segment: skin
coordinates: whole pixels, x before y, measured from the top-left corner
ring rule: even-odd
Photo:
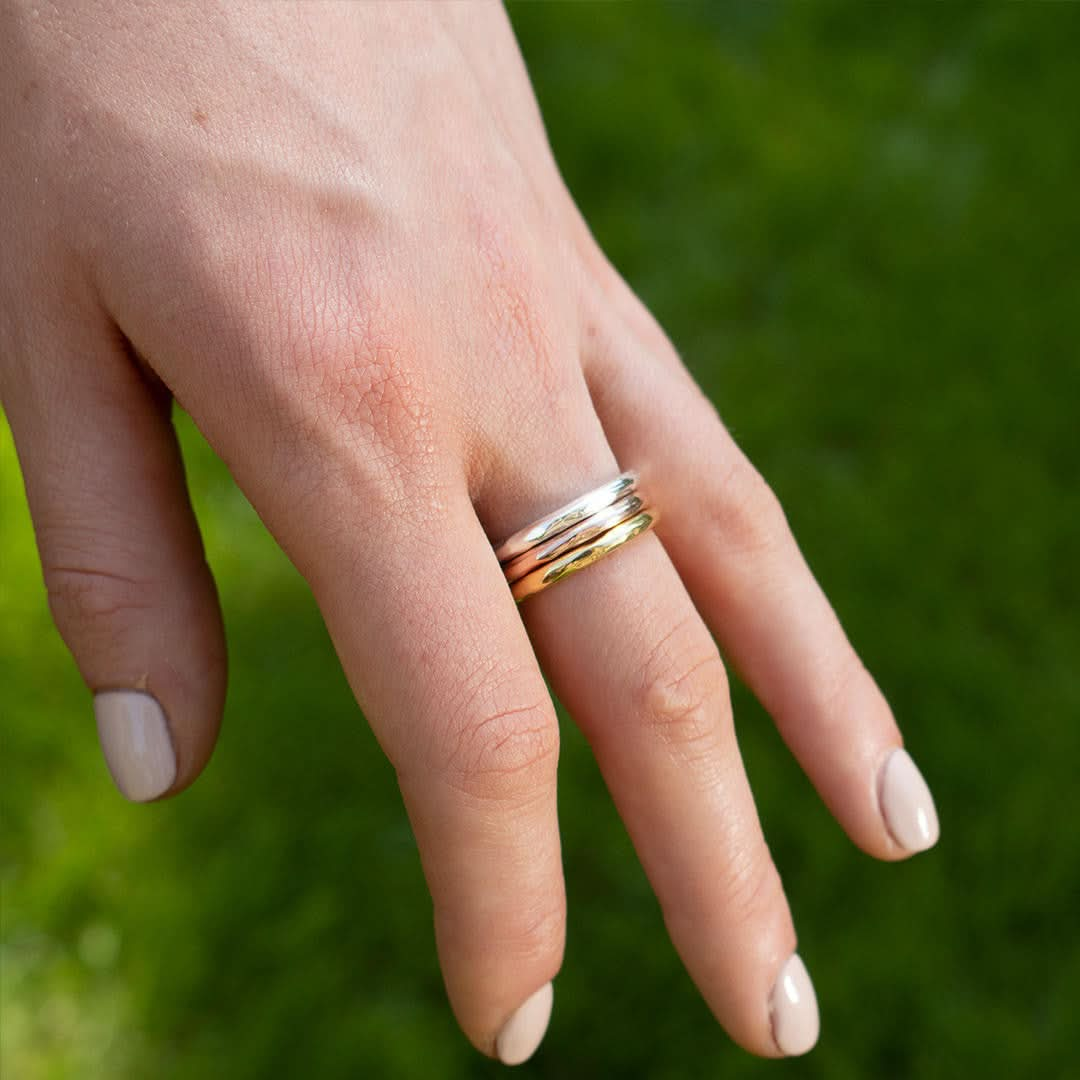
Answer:
[[[169,412],[173,398],[188,411],[312,589],[358,701],[397,773],[434,901],[436,940],[450,1001],[466,1036],[489,1055],[505,1019],[561,967],[566,915],[556,810],[558,728],[541,667],[588,737],[663,908],[673,941],[720,1023],[748,1051],[776,1057],[767,1001],[777,973],[797,943],[790,912],[763,837],[735,740],[725,671],[713,634],[759,696],[836,818],[861,848],[882,860],[904,857],[882,820],[875,787],[880,765],[902,740],[890,712],[803,561],[775,497],[732,440],[656,323],[598,249],[558,174],[520,56],[502,8],[485,5],[183,4],[107,0],[74,6],[7,2],[0,9],[3,251],[0,255],[0,395],[17,444],[54,619],[90,688],[142,687],[164,705],[178,753],[177,794],[196,778],[214,748],[225,689],[225,650],[218,602],[189,503]],[[625,467],[637,467],[664,514],[659,530],[517,609],[490,544]]]

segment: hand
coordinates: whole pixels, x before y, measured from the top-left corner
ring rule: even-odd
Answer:
[[[225,652],[218,604],[188,500],[169,414],[173,397],[189,412],[313,590],[357,699],[397,772],[434,901],[437,944],[450,1000],[463,1030],[482,1052],[521,1062],[543,1038],[563,949],[565,908],[556,813],[557,725],[539,665],[586,734],[659,898],[675,945],[718,1019],[741,1045],[764,1056],[805,1052],[817,1038],[818,1010],[735,744],[725,671],[706,622],[762,701],[836,817],[858,845],[877,858],[897,859],[936,842],[935,807],[886,706],[801,557],[774,496],[732,441],[660,329],[597,249],[560,179],[506,18],[497,6],[180,4],[116,1],[58,11],[15,2],[4,9],[0,82],[5,250],[0,259],[0,391],[19,451],[53,614],[94,696],[103,749],[120,790],[137,801],[177,794],[198,775],[212,751],[224,698]],[[622,469],[634,467],[663,514],[658,532],[516,608],[490,544]]]

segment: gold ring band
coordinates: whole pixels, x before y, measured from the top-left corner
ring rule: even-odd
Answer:
[[[593,539],[529,573],[511,584],[512,595],[518,603],[594,563],[653,527],[659,516],[655,509],[649,508],[614,526]]]
[[[495,549],[513,596],[518,603],[599,560],[653,527],[659,514],[637,490],[638,474],[631,471],[579,497],[515,533]]]

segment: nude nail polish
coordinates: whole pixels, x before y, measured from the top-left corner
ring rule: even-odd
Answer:
[[[773,1036],[779,1050],[786,1056],[804,1055],[815,1045],[819,1034],[819,1015],[815,992],[805,965],[798,954],[794,952],[782,967],[774,985],[771,997],[771,1009]]]
[[[879,799],[882,815],[890,832],[897,844],[910,852],[919,852],[934,847],[939,837],[939,823],[933,799],[927,784],[908,753],[902,749],[897,749],[890,754],[882,768],[879,786]]]
[[[548,982],[528,998],[507,1020],[496,1039],[496,1053],[499,1060],[505,1065],[515,1065],[523,1063],[533,1055],[546,1033],[553,1007],[553,984]]]
[[[177,772],[176,759],[166,717],[159,703],[148,693],[132,690],[108,690],[95,694],[94,707],[100,743],[110,772],[116,785],[122,794],[133,802],[145,802],[160,796],[173,785]]]

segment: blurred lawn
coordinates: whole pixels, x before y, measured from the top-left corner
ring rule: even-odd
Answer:
[[[785,879],[823,1011],[823,1042],[810,1058],[784,1065],[756,1061],[733,1047],[711,1019],[669,947],[657,909],[580,736],[565,723],[561,807],[570,908],[569,946],[547,1043],[523,1074],[554,1077],[1062,1077],[1078,1075],[1080,855],[1080,688],[1078,440],[1080,304],[1080,11],[1058,6],[527,5],[513,9],[560,163],[600,241],[661,318],[741,441],[780,493],[810,560],[893,703],[938,798],[944,837],[938,851],[904,865],[876,865],[853,849],[824,811],[758,708],[737,690],[741,737],[770,842]],[[114,793],[96,747],[89,699],[49,622],[9,432],[0,424],[0,732],[2,739],[0,1071],[6,1080],[494,1076],[501,1071],[468,1048],[447,1012],[431,943],[429,903],[391,773],[359,718],[307,592],[185,418],[179,418],[194,494],[223,598],[233,663],[226,724],[213,765],[192,791],[173,803],[133,809]]]

